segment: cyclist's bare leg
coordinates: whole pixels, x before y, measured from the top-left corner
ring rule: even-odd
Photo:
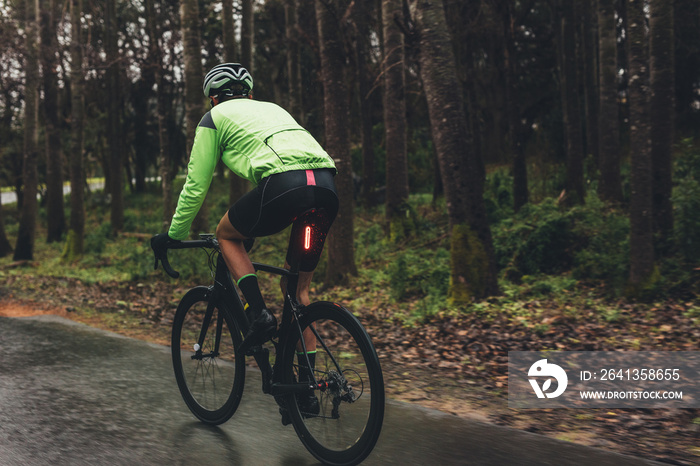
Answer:
[[[255,270],[242,242],[248,238],[239,232],[231,223],[228,217],[228,212],[222,218],[217,227],[216,232],[216,236],[226,265],[236,281],[242,277],[249,274],[254,274]]]
[[[309,290],[314,271],[308,272],[299,271],[299,275],[297,291],[297,297],[300,303],[305,306],[310,304]],[[307,351],[314,351],[316,347],[316,339],[311,330],[308,327],[304,332],[304,341]],[[286,294],[286,287],[287,281],[284,277],[280,280],[280,284],[283,294]],[[297,347],[297,351],[302,351],[303,349],[300,344]],[[285,261],[285,268],[289,269],[290,265]]]
[[[277,326],[276,317],[266,309],[257,281],[257,277],[245,278],[245,282],[239,279],[248,275],[255,275],[255,270],[246,251],[243,242],[247,238],[232,225],[226,213],[220,221],[216,231],[217,240],[225,262],[252,310],[251,323],[247,333],[241,346],[246,350],[255,345],[260,345],[271,338]]]

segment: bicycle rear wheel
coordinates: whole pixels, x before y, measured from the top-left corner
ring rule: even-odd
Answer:
[[[385,404],[383,377],[378,357],[368,334],[352,313],[333,303],[320,302],[308,306],[300,322],[302,329],[313,328],[317,338],[314,374],[316,380],[322,387],[311,392],[317,397],[320,407],[317,414],[308,411],[309,395],[287,395],[287,404],[294,427],[302,442],[312,455],[326,464],[339,465],[357,464],[368,456],[376,444],[382,427]],[[286,383],[308,380],[308,370],[301,369],[295,354],[300,347],[298,332],[292,329],[292,335],[285,347],[284,370]]]
[[[221,309],[216,305],[208,322],[204,323],[210,294],[206,287],[199,287],[189,291],[180,302],[173,321],[171,348],[174,372],[181,395],[191,412],[202,422],[212,425],[217,425],[227,421],[237,409],[243,392],[245,372],[245,362],[243,358],[236,358],[235,348],[242,342],[241,333],[229,313]],[[201,346],[199,342],[201,332],[206,332]]]

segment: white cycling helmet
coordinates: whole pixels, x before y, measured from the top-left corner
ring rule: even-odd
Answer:
[[[224,63],[214,67],[205,75],[203,86],[204,95],[207,97],[215,96],[226,90],[233,90],[234,94],[243,95],[249,95],[253,88],[253,79],[248,70],[238,63]]]

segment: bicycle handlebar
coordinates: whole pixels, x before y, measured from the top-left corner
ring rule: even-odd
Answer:
[[[173,241],[167,244],[163,251],[154,251],[155,259],[154,270],[158,268],[159,261],[162,263],[164,271],[171,277],[176,279],[181,275],[177,271],[173,269],[169,262],[167,253],[168,249],[180,249],[203,248],[219,249],[218,241],[214,235],[208,234],[201,234],[201,239],[197,240]],[[295,274],[286,269],[264,264],[253,262],[253,265],[256,270],[260,270],[282,276],[289,276]],[[244,241],[246,252],[250,251],[254,243],[254,237]]]
[[[169,262],[167,253],[168,249],[179,249],[202,248],[218,248],[218,243],[216,239],[213,235],[211,236],[203,237],[202,239],[198,240],[179,241],[168,244],[165,250],[160,254],[154,250],[155,259],[154,270],[158,268],[158,261],[162,263],[164,271],[172,278],[177,278],[181,275],[177,271],[173,269]]]

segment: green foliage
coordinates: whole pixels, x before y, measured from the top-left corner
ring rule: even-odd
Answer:
[[[491,224],[495,224],[513,215],[513,178],[507,168],[500,167],[488,174],[486,180],[484,190],[484,201],[487,215]]]
[[[575,218],[574,233],[580,245],[574,256],[573,274],[575,278],[603,280],[612,285],[619,290],[628,276],[629,264],[629,217],[622,212],[609,208],[591,190],[586,199],[586,204],[572,209],[571,215]]]
[[[434,183],[435,155],[431,137],[427,128],[419,128],[417,129],[412,129],[407,142],[407,163],[410,168],[408,172],[409,180],[409,185],[411,193],[428,193],[432,192]]]
[[[432,251],[428,254],[410,250],[400,253],[396,259],[389,264],[388,271],[389,282],[392,299],[400,301],[412,296],[423,296],[430,295],[443,297],[447,295],[449,280],[449,251],[440,247],[437,251]]]
[[[517,294],[518,298],[540,298],[568,292],[575,289],[578,281],[568,275],[540,275],[538,276],[527,276],[523,277],[523,285],[517,289]]]
[[[543,218],[540,224],[535,227],[524,243],[523,247],[515,258],[515,264],[523,273],[530,274],[539,272],[547,274],[556,273],[568,270],[571,263],[571,247],[572,242],[569,219],[564,216],[553,215],[547,218]]]
[[[108,241],[115,239],[112,234],[112,227],[110,222],[105,222],[94,228],[90,229],[85,236],[84,250],[85,254],[94,254],[99,255],[103,252]]]
[[[565,270],[571,262],[571,257],[569,245],[571,235],[569,222],[564,211],[560,210],[553,199],[549,198],[538,205],[526,204],[516,215],[501,222],[493,228],[494,244],[497,262],[501,269],[511,266],[517,269],[521,274],[530,275],[541,273],[549,273]]]
[[[391,295],[396,300],[404,299],[407,295],[409,286],[409,271],[407,270],[408,264],[408,260],[405,254],[401,254],[395,261],[390,264],[389,269],[389,282],[391,289]]]
[[[386,246],[383,242],[384,236],[384,232],[381,223],[377,222],[373,222],[364,229],[359,231],[355,239],[356,255],[356,259],[360,262],[367,262],[381,257],[382,254],[385,250]]]
[[[677,157],[674,176],[676,184],[673,189],[672,200],[674,211],[674,238],[679,250],[686,261],[693,263],[700,261],[700,147],[694,146],[691,139],[687,139],[682,142],[681,150]]]
[[[364,212],[358,216],[355,239],[356,255],[360,275],[357,279],[357,286],[380,294],[398,305],[397,313],[393,316],[411,325],[421,322],[427,317],[443,312],[447,307],[447,297],[450,275],[450,262],[448,238],[444,235],[446,224],[443,205],[434,210],[431,203],[432,199],[430,195],[414,195],[408,200],[411,208],[415,213],[416,229],[413,235],[399,243],[391,242],[382,227],[384,218],[382,208],[370,213]],[[373,302],[371,295],[365,296],[354,296],[351,298],[363,306],[371,307]]]
[[[550,197],[557,198],[565,188],[566,184],[566,179],[565,164],[551,160],[538,160],[528,165],[528,187],[530,202],[538,203]]]
[[[571,209],[562,209],[553,198],[548,198],[536,205],[528,204],[515,215],[500,222],[493,227],[494,244],[497,262],[507,278],[516,280],[523,275],[572,273],[576,279],[599,279],[620,287],[626,278],[629,258],[628,245],[629,221],[627,216],[607,206],[599,200],[594,192],[589,192],[585,205],[575,207]]]

